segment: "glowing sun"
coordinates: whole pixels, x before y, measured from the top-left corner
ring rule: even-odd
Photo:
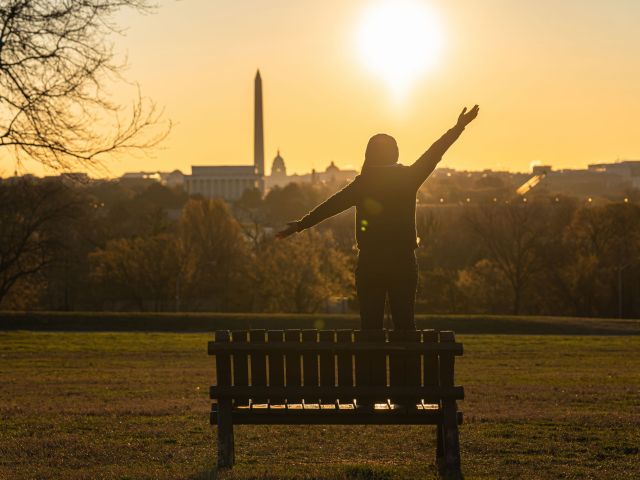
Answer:
[[[360,59],[371,72],[385,82],[395,99],[401,99],[405,97],[413,83],[434,66],[437,62],[442,44],[442,34],[438,18],[424,3],[417,0],[385,0],[372,4],[363,14],[356,33],[356,45]]]

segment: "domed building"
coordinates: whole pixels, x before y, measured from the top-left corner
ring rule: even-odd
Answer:
[[[286,170],[286,166],[284,160],[280,154],[280,152],[278,149],[277,155],[273,160],[271,170],[271,176],[279,178],[280,177],[286,177],[287,175]]]
[[[265,177],[265,185],[268,190],[274,187],[283,187],[292,181],[292,177],[288,176],[285,162],[278,148],[277,155],[273,159],[272,163],[271,172],[270,176]]]
[[[265,185],[267,189],[278,187],[283,187],[290,183],[307,183],[340,184],[351,181],[357,174],[356,170],[342,170],[332,161],[328,167],[323,171],[317,171],[313,168],[311,173],[287,175],[286,164],[278,149],[276,157],[272,161],[271,176],[265,177]]]
[[[340,175],[340,169],[335,165],[334,161],[331,161],[330,165],[326,168],[324,178],[323,180],[327,182],[332,183],[336,181]]]

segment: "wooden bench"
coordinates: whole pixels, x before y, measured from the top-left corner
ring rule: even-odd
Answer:
[[[406,424],[437,425],[436,461],[441,471],[460,476],[460,460],[458,425],[463,421],[455,401],[464,398],[463,388],[454,384],[454,357],[462,354],[462,344],[456,343],[453,331],[427,331],[279,330],[243,330],[231,331],[216,331],[214,341],[209,342],[209,354],[216,356],[216,384],[210,388],[210,396],[214,401],[210,418],[212,424],[218,426],[218,467],[231,467],[234,463],[233,424]]]

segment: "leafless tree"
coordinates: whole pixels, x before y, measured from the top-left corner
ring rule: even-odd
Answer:
[[[22,179],[17,181],[0,183],[0,302],[18,282],[41,272],[55,260],[56,256],[63,255],[62,231],[68,223],[78,217],[83,205],[82,199],[60,181],[44,181],[35,183],[27,179]]]
[[[543,258],[540,253],[545,235],[545,220],[543,216],[544,212],[539,205],[525,203],[520,199],[515,199],[506,204],[484,204],[468,210],[466,218],[485,251],[487,258],[491,260],[506,279],[512,294],[512,312],[517,315],[521,312],[524,294],[531,285],[535,275],[543,269],[544,265]]]
[[[72,166],[98,167],[104,154],[154,146],[168,134],[171,124],[162,122],[162,112],[153,102],[138,95],[129,113],[105,91],[105,86],[115,80],[123,80],[120,74],[125,65],[117,60],[111,38],[113,33],[122,33],[113,19],[115,13],[126,7],[145,14],[155,8],[148,0],[1,0],[0,5],[0,147],[13,148],[18,160],[26,157],[54,170],[69,170]]]

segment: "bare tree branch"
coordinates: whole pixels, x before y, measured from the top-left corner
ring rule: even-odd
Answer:
[[[68,170],[75,166],[99,167],[105,154],[116,154],[126,150],[154,147],[168,135],[172,123],[162,121],[163,112],[154,103],[139,93],[130,110],[111,100],[103,87],[114,79],[119,79],[124,65],[117,63],[110,37],[113,33],[123,33],[113,20],[114,14],[125,7],[144,13],[151,12],[156,7],[147,0],[7,0],[0,4],[0,146],[14,149],[17,159],[28,158],[55,170]],[[126,111],[126,120],[121,120]]]

